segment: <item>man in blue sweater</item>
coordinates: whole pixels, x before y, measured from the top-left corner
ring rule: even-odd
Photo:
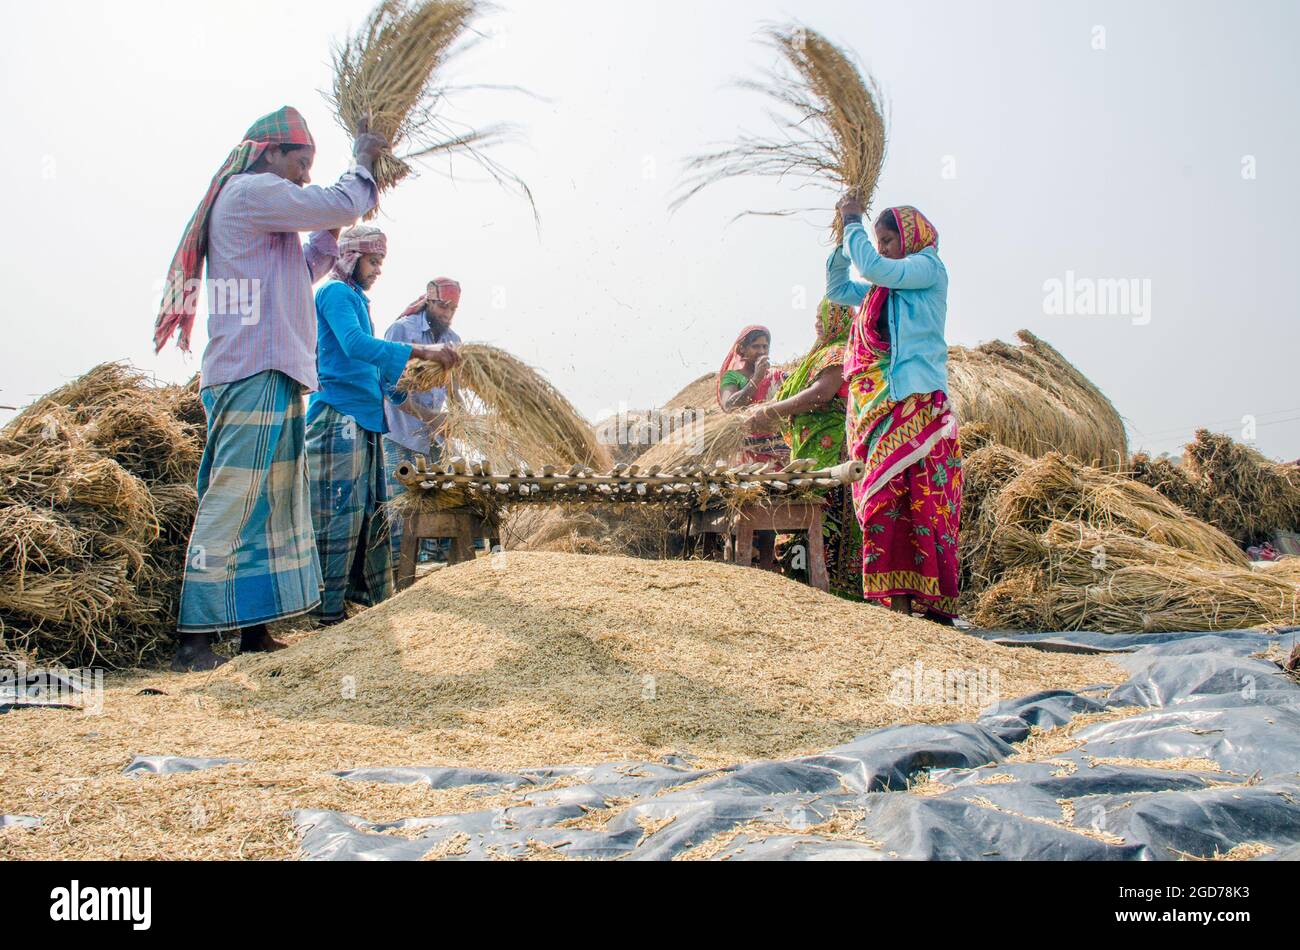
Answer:
[[[347,600],[372,607],[393,594],[392,560],[388,521],[383,508],[388,498],[381,439],[386,430],[384,397],[398,404],[405,398],[394,390],[409,360],[432,360],[450,368],[457,360],[455,348],[391,342],[375,338],[367,293],[380,275],[387,248],[385,235],[375,227],[358,226],[342,234],[334,278],[316,293],[319,390],[312,395],[307,414],[307,450],[313,518],[323,579],[322,599],[315,616],[326,626],[345,620]]]

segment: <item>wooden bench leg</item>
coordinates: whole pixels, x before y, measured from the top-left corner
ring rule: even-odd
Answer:
[[[829,582],[826,567],[823,531],[823,521],[820,509],[813,514],[808,532],[808,571],[810,586],[825,592],[829,592]]]
[[[472,527],[467,523],[461,525],[456,536],[451,539],[451,550],[448,565],[471,562],[476,558],[474,546],[473,531]]]
[[[734,562],[738,565],[744,567],[751,567],[753,562],[753,543],[754,529],[740,524],[736,529],[735,537]]]
[[[415,581],[420,543],[420,520],[417,516],[406,519],[401,541],[399,561],[396,569],[395,589],[399,592],[409,588]]]

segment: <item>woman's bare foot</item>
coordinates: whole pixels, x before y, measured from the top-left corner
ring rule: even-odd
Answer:
[[[955,626],[955,620],[951,617],[932,610],[927,610],[922,614],[922,618],[933,623],[944,626],[951,627]]]
[[[912,597],[909,595],[900,595],[891,598],[890,609],[895,612],[910,615],[912,611]]]
[[[212,652],[209,634],[182,634],[178,648],[170,666],[171,671],[179,673],[212,671],[228,661]]]

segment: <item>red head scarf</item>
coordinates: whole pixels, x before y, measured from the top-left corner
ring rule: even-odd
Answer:
[[[414,302],[402,313],[402,317],[413,315],[424,311],[430,302],[442,302],[458,304],[461,298],[461,285],[456,281],[449,278],[438,278],[430,282],[428,291]]]
[[[716,394],[719,405],[723,406],[722,387],[722,381],[728,372],[739,369],[744,361],[737,351],[748,336],[760,331],[771,340],[771,332],[765,327],[757,325],[751,325],[742,330],[740,334],[730,348],[726,357],[717,375]],[[766,379],[754,381],[757,388],[755,399],[756,403],[764,400],[774,376],[770,371]]]
[[[211,210],[220,191],[231,177],[246,171],[257,162],[270,147],[278,145],[316,146],[301,114],[291,107],[285,107],[276,112],[261,118],[249,128],[240,144],[234,148],[212,180],[204,197],[189,222],[169,268],[161,309],[156,320],[154,338],[156,353],[161,350],[179,326],[178,347],[187,352],[197,306],[198,291],[208,247],[208,229]]]
[[[334,276],[345,282],[352,279],[357,264],[362,257],[369,254],[387,255],[387,237],[380,229],[364,225],[358,225],[342,233],[339,240],[339,253],[333,269]]]

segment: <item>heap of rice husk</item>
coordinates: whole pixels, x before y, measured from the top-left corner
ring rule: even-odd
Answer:
[[[679,556],[683,548],[679,538],[683,515],[652,506],[630,505],[573,505],[569,506],[522,506],[510,512],[503,525],[503,543],[509,551],[568,553],[662,559]]]
[[[1018,348],[997,340],[972,349],[951,346],[949,357],[949,390],[962,425],[977,423],[984,427],[988,439],[1038,458],[1055,451],[1091,465],[1117,469],[1128,460],[1127,437],[1123,421],[1109,400],[1075,367],[1055,349],[1026,330],[1016,334],[1023,345]]]
[[[1086,661],[1063,662],[997,648],[939,626],[844,601],[765,573],[722,564],[513,552],[444,570],[395,598],[278,655],[240,658],[214,675],[207,695],[224,705],[259,710],[284,719],[435,731],[440,754],[524,766],[685,753],[713,762],[814,752],[896,720],[950,721],[977,714],[977,700],[932,709],[892,705],[892,671],[924,666],[997,671],[1006,695],[1106,678],[1106,667]],[[337,685],[343,675],[354,678],[356,699],[343,698]]]
[[[460,404],[458,417],[449,428],[450,437],[478,448],[477,443],[486,441],[489,457],[493,447],[509,446],[537,468],[544,464],[587,465],[603,473],[614,466],[608,447],[602,444],[595,431],[560,391],[540,374],[504,350],[481,344],[467,344],[456,347],[461,359],[450,373],[435,362],[413,361],[399,383],[401,391],[418,392],[451,388],[453,401]],[[471,393],[477,404],[470,410],[466,392]]]
[[[1209,507],[1214,523],[1244,544],[1265,540],[1275,531],[1300,531],[1300,466],[1276,464],[1254,449],[1235,442],[1227,436],[1200,429],[1196,434],[1196,440],[1186,447],[1185,464],[1191,477],[1200,480],[1209,499]]]
[[[289,814],[296,809],[330,809],[376,821],[526,805],[538,785],[510,792],[478,787],[451,789],[342,780],[333,771],[376,766],[443,766],[512,771],[533,766],[653,761],[669,753],[698,755],[700,768],[823,751],[877,727],[899,722],[968,721],[987,694],[944,705],[890,702],[903,673],[979,672],[1002,697],[1123,680],[1127,675],[1104,659],[1001,648],[943,628],[799,587],[761,572],[726,566],[510,552],[507,556],[449,568],[342,626],[310,635],[276,656],[238,658],[213,674],[125,675],[108,679],[101,716],[34,710],[6,717],[0,733],[0,799],[6,812],[43,818],[35,830],[0,830],[0,858],[155,859],[292,859],[299,849]],[[143,779],[122,775],[122,767],[140,752],[238,759],[243,764]]]
[[[144,375],[120,363],[105,364],[34,402],[0,430],[0,651],[28,656],[39,662],[117,667],[134,666],[158,657],[172,643],[185,548],[197,505],[194,483],[206,433],[196,382],[186,387],[152,385]]]

